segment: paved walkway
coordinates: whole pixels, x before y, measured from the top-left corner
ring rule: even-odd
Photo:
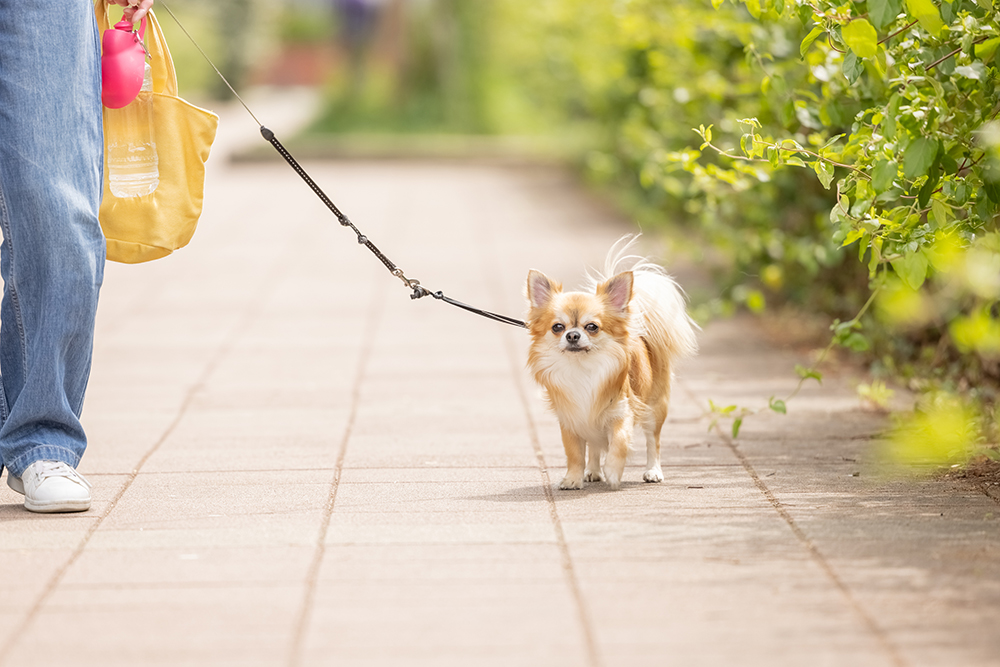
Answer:
[[[880,475],[874,462],[881,417],[861,411],[847,381],[808,387],[785,415],[748,419],[737,444],[707,432],[707,400],[757,405],[793,387],[796,356],[770,347],[748,321],[713,323],[701,336],[702,354],[683,367],[663,444],[664,484],[643,484],[638,452],[617,494],[596,483],[579,492],[558,491],[564,460],[556,426],[525,373],[526,335],[428,299],[411,303],[404,287],[353,241],[287,167],[277,164],[229,166],[222,154],[254,137],[255,127],[239,114],[227,117],[211,168],[204,219],[191,246],[162,261],[140,266],[109,265],[85,420],[93,443],[80,468],[94,484],[94,508],[81,515],[30,516],[4,484],[0,493],[0,663],[5,667],[83,665],[482,665],[971,666],[1000,664],[1000,509],[993,499],[955,481],[903,480]],[[318,163],[309,167],[323,187],[409,275],[462,300],[518,316],[522,281],[531,266],[574,284],[628,226],[557,171],[452,164]],[[682,282],[694,280],[679,256],[672,263]]]

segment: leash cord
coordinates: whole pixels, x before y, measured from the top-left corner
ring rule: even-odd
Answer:
[[[411,290],[410,298],[414,300],[430,295],[436,299],[470,312],[492,320],[527,329],[526,323],[520,320],[481,309],[450,298],[440,291],[431,291],[420,284],[419,280],[407,278],[402,270],[397,266],[344,214],[315,182],[293,156],[280,142],[271,130],[265,127],[206,53],[198,44],[162,0],[157,0],[157,4],[163,6],[184,33],[230,90],[243,107],[259,126],[262,137],[272,145],[279,154],[292,168],[337,218],[342,226],[349,227],[355,232],[359,244],[366,246],[382,263],[390,273],[398,278]]]

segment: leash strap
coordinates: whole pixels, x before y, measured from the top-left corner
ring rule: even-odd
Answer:
[[[422,286],[418,280],[407,278],[402,269],[397,266],[365,235],[357,227],[333,202],[315,182],[285,147],[280,142],[271,130],[261,125],[261,134],[275,149],[337,218],[342,226],[349,227],[356,233],[358,243],[365,246],[378,258],[391,274],[397,277],[412,291],[410,297],[415,300],[430,295],[436,299],[489,319],[511,325],[526,328],[526,323],[520,320],[474,307],[451,298],[440,291],[433,292]]]
[[[163,6],[184,33],[234,95],[248,113],[260,127],[261,134],[275,149],[295,171],[337,218],[342,226],[349,227],[355,232],[359,244],[366,246],[382,263],[390,273],[398,278],[411,290],[410,298],[415,300],[430,295],[436,299],[495,321],[523,328],[528,328],[524,321],[474,307],[450,298],[440,291],[432,292],[420,284],[419,280],[407,278],[402,269],[397,266],[366,236],[350,220],[321,189],[276,137],[273,132],[262,124],[222,73],[167,6],[160,0],[156,4]]]

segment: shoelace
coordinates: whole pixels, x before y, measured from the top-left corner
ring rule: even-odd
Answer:
[[[87,488],[91,488],[90,484],[72,468],[62,461],[47,461],[40,461],[35,471],[39,484],[50,477],[65,477],[82,484]]]

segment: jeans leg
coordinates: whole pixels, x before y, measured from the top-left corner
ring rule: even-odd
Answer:
[[[100,44],[91,0],[66,0],[57,4],[18,0],[0,0],[0,159],[0,227],[3,237],[0,260],[3,288],[0,319],[0,461],[17,478],[34,460],[53,459],[77,466],[86,446],[86,437],[79,420],[90,370],[97,299],[103,277],[105,246],[98,219],[103,173],[102,107],[100,100]]]

